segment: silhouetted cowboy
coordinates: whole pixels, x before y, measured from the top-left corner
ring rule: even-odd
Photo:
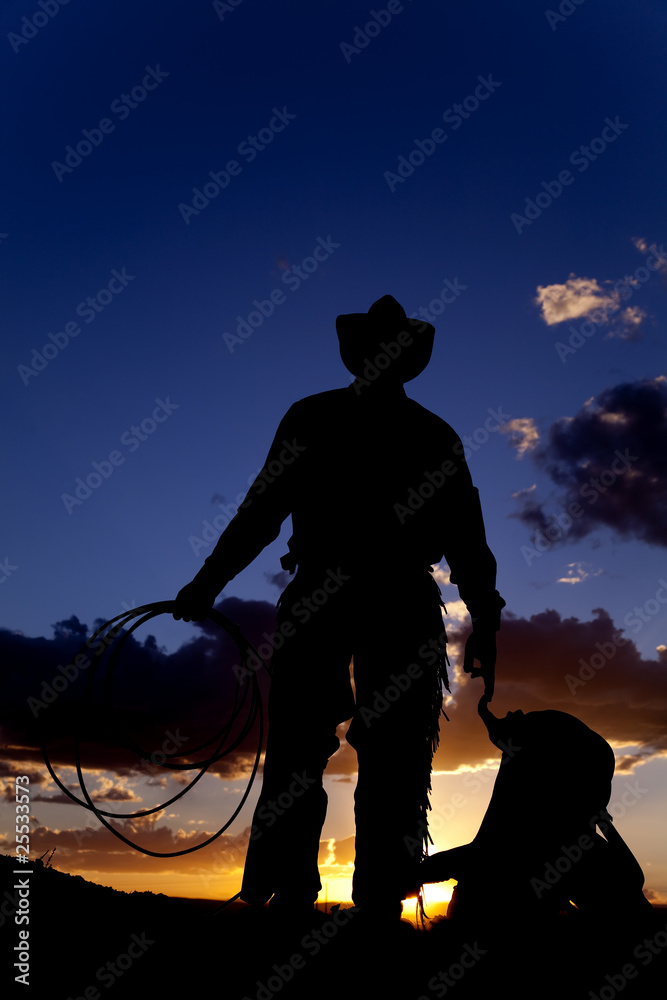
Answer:
[[[414,863],[408,844],[425,840],[432,755],[437,744],[446,658],[440,593],[430,568],[444,557],[475,624],[466,649],[465,670],[484,677],[487,696],[492,696],[496,635],[504,602],[496,590],[496,562],[487,545],[479,499],[464,458],[463,444],[448,423],[407,397],[402,384],[416,377],[429,362],[435,330],[429,324],[409,318],[394,298],[385,295],[365,313],[339,316],[336,322],[343,362],[356,379],[350,386],[304,398],[293,405],[282,420],[264,466],[237,513],[195,579],[178,594],[175,617],[198,620],[206,616],[218,593],[272,541],[289,514],[294,528],[282,567],[296,573],[278,603],[278,624],[287,641],[273,655],[268,740],[261,796],[255,811],[241,895],[248,902],[311,906],[321,887],[316,859],[328,800],[321,779],[328,760],[340,745],[335,727],[353,717],[346,740],[357,750],[359,775],[355,796],[356,852],[353,897],[357,905],[400,914],[402,899],[413,889]],[[350,680],[350,660],[354,660],[354,696]]]

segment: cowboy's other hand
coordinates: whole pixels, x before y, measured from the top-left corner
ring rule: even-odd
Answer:
[[[200,622],[205,620],[213,607],[217,593],[194,580],[181,589],[176,597],[173,612],[173,619],[178,620]]]
[[[496,655],[496,629],[477,626],[467,640],[465,648],[463,668],[465,672],[470,674],[471,678],[482,677],[485,683],[484,696],[489,702],[492,698],[494,691]],[[475,661],[479,661],[479,667],[475,667]]]

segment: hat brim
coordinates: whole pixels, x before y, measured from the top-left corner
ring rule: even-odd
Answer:
[[[418,376],[428,364],[432,353],[435,331],[434,327],[424,321],[408,317],[401,318],[390,324],[385,321],[378,321],[366,313],[341,314],[335,319],[341,357],[346,368],[357,378],[377,378],[381,375],[384,380],[407,382]]]

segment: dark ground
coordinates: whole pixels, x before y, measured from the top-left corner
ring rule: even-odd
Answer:
[[[581,1000],[664,997],[667,947],[667,907],[648,910],[645,921],[630,921],[626,927],[619,915],[611,916],[604,933],[580,912],[523,926],[500,905],[493,927],[460,927],[445,918],[428,924],[423,932],[405,922],[387,927],[350,909],[326,914],[320,913],[301,923],[236,903],[216,913],[216,902],[173,898],[154,893],[122,893],[36,864],[18,866],[13,858],[0,856],[1,921],[0,984],[3,993],[47,1000],[153,997],[219,997],[225,1000],[270,1000],[274,996],[316,998],[384,996],[417,1000],[449,996],[457,1000],[508,994],[515,1000],[526,997]],[[30,987],[14,984],[18,930],[29,929]],[[30,924],[14,923],[14,882],[30,878]],[[12,875],[17,868],[33,870],[29,874]]]

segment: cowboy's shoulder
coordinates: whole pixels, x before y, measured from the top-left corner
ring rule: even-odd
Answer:
[[[337,388],[306,396],[293,403],[288,412],[297,415],[315,415],[319,413],[327,413],[333,410],[345,408],[349,394],[345,389]]]
[[[408,396],[406,401],[409,405],[415,419],[420,421],[426,429],[430,430],[433,435],[437,435],[442,439],[453,443],[459,440],[459,436],[455,430],[441,417],[420,404]]]
[[[294,402],[286,412],[281,422],[281,430],[286,433],[296,432],[310,437],[316,435],[337,422],[343,419],[348,410],[345,390],[333,389],[304,397]]]

